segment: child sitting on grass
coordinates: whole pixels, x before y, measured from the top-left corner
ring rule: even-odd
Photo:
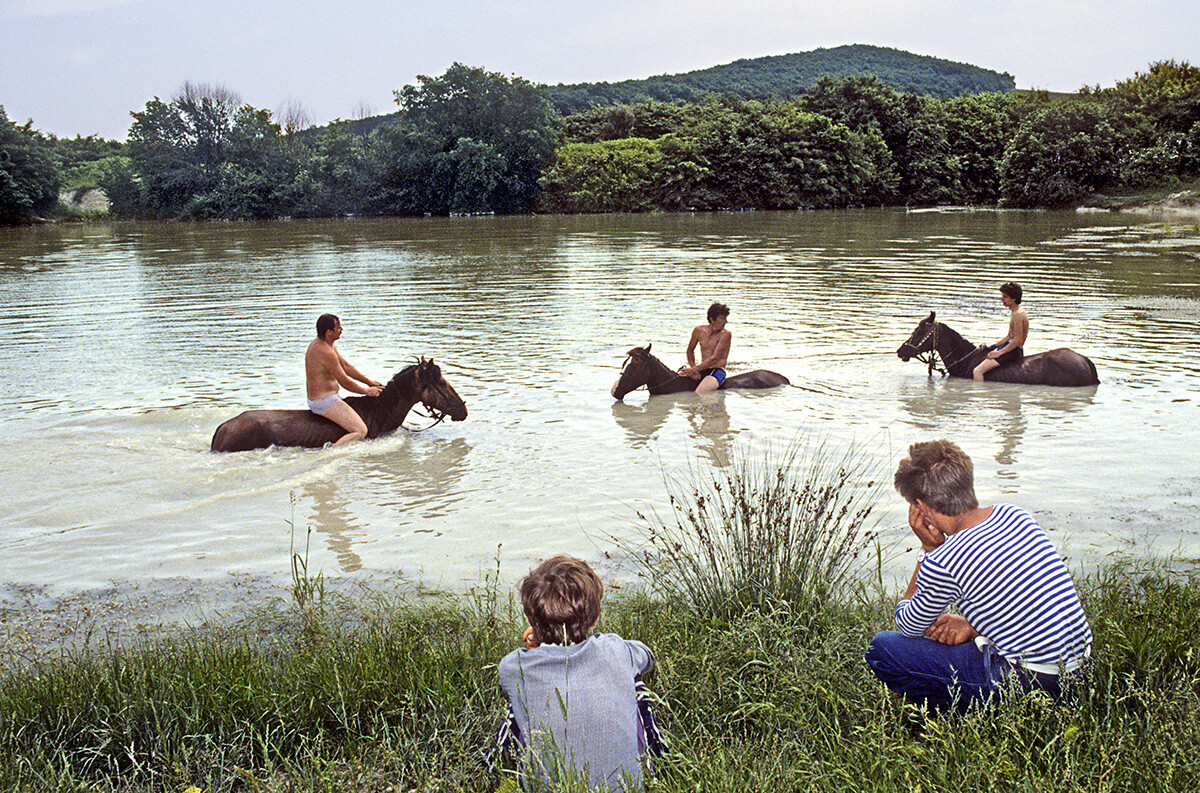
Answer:
[[[612,634],[591,634],[599,621],[603,584],[587,563],[571,557],[557,556],[542,563],[525,578],[520,587],[521,604],[530,625],[523,637],[525,648],[512,651],[501,660],[498,671],[500,684],[510,700],[509,716],[496,739],[502,748],[517,747],[521,777],[525,783],[565,784],[593,790],[619,791],[640,789],[647,752],[658,755],[664,748],[645,700],[645,691],[638,678],[654,667],[653,654],[644,644]]]

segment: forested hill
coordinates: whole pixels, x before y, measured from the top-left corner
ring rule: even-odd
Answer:
[[[884,47],[856,44],[792,54],[739,60],[732,63],[681,74],[657,76],[639,80],[548,86],[543,89],[555,108],[564,115],[599,105],[626,104],[646,99],[692,102],[709,93],[729,94],[748,99],[785,98],[802,93],[823,76],[840,77],[872,73],[898,91],[943,98],[986,92],[1008,92],[1015,89],[1014,76],[969,65]]]

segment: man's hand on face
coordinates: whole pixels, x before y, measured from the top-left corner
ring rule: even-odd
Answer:
[[[918,505],[909,504],[909,524],[917,538],[921,541],[922,548],[927,552],[939,547],[945,540],[947,536],[927,519]]]

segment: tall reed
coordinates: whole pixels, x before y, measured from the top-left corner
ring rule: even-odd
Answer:
[[[771,608],[782,605],[809,611],[842,594],[876,534],[873,513],[881,493],[880,458],[854,445],[839,453],[826,442],[797,439],[782,450],[739,447],[727,467],[690,467],[683,476],[665,476],[671,514],[638,514],[641,526],[636,548],[629,541],[615,540],[636,558],[640,572],[654,589],[669,597],[681,597],[700,612],[728,617],[752,608]]]

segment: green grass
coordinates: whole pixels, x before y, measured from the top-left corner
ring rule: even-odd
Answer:
[[[659,665],[647,681],[662,700],[657,712],[673,748],[648,785],[651,791],[1137,791],[1192,791],[1200,777],[1200,578],[1194,570],[1173,570],[1164,564],[1113,563],[1078,581],[1096,637],[1094,682],[1074,707],[1056,705],[1039,695],[1011,697],[998,707],[960,717],[929,716],[889,695],[861,661],[869,636],[890,625],[896,594],[854,584],[870,574],[861,553],[854,564],[802,564],[792,570],[833,571],[830,579],[814,573],[805,586],[760,587],[735,607],[709,608],[710,597],[740,597],[739,553],[769,556],[774,571],[786,556],[766,547],[732,543],[714,518],[704,525],[713,546],[693,545],[690,576],[713,578],[694,586],[681,577],[606,596],[601,629],[644,641],[655,651]],[[511,593],[515,584],[490,575],[467,594],[404,592],[401,585],[351,600],[296,567],[296,603],[262,611],[224,630],[196,630],[130,647],[70,654],[9,669],[0,684],[0,789],[39,791],[182,791],[193,785],[204,791],[491,791],[498,787],[479,761],[504,708],[494,665],[517,644],[522,623]],[[858,553],[873,485],[845,459],[824,457],[818,448],[768,461],[747,459],[707,481],[697,472],[678,492],[705,496],[707,515],[715,515],[708,487],[756,484],[731,515],[754,527],[743,512],[780,515],[779,494],[825,493],[842,518],[828,523],[809,507],[789,524],[788,537],[849,537],[848,522],[860,521],[843,554]],[[681,503],[683,519],[656,527],[683,542],[697,530]],[[750,534],[759,542],[779,542],[778,534]]]

